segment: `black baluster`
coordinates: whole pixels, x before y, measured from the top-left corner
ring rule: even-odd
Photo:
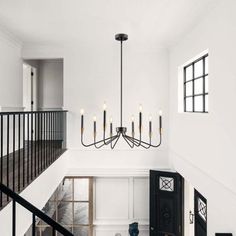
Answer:
[[[1,154],[1,161],[0,159],[1,163],[1,172],[0,179],[0,183],[3,183],[3,115],[1,115],[1,151],[0,156]],[[1,190],[0,192],[0,207],[2,207],[3,203],[3,194]]]
[[[23,142],[22,140],[23,144],[23,148],[22,152],[23,156],[22,154],[23,158],[23,189],[25,185],[25,113],[23,113]]]
[[[20,124],[21,116],[22,115],[18,114],[18,191],[19,193],[21,189],[20,176],[20,169],[21,163],[20,165],[21,158],[21,154],[20,149],[21,145],[20,140],[21,135]],[[24,176],[23,177],[24,179]]]
[[[32,236],[35,236],[35,230],[36,228],[35,225],[36,227],[35,223],[36,225],[35,214],[32,214]]]
[[[55,112],[53,112],[53,159],[55,162]]]
[[[53,131],[54,129],[53,134],[53,148],[54,152],[53,157],[54,155],[54,162],[56,158],[55,153],[56,153],[55,150],[55,114],[56,114],[54,111],[53,118]]]
[[[30,128],[30,135],[31,133],[30,137],[31,139],[30,146],[31,162],[31,181],[33,178],[33,160],[34,162],[33,157],[33,114],[31,111],[30,115],[30,119],[31,123]]]
[[[52,236],[56,236],[56,233],[55,228],[52,228]]]
[[[49,112],[49,121],[48,119],[49,123],[49,151],[50,165],[52,163],[51,150],[51,112]]]
[[[44,153],[43,151],[44,155],[44,169],[46,169],[46,157],[45,153],[46,149],[46,114],[44,111],[43,115],[44,123]]]
[[[15,200],[12,200],[12,236],[16,236],[16,204]]]
[[[12,175],[13,179],[13,191],[15,191],[15,114],[13,114],[13,173],[12,171],[13,177]]]
[[[43,144],[42,135],[43,137],[42,123],[42,113],[40,113],[40,132],[41,136],[40,139],[41,137],[40,141],[40,145],[41,159],[41,173],[43,169],[43,155],[41,154],[43,154],[42,150]]]
[[[29,155],[29,141],[30,137],[29,130],[30,130],[29,125],[29,113],[27,113],[27,184],[29,184],[29,180],[30,176],[28,175],[30,175],[29,171],[30,173],[29,167],[30,163],[28,162],[30,162],[29,158],[30,160]]]
[[[38,176],[37,175],[36,170],[37,172],[37,155],[36,157],[37,152],[36,148],[37,148],[36,144],[37,136],[37,131],[36,133],[37,125],[37,118],[36,120],[37,116],[36,118],[36,113],[34,114],[35,118],[34,123],[35,121],[34,128],[34,135],[35,133],[34,137],[35,141],[34,139],[34,151],[35,151],[34,155],[35,159],[35,163],[33,164],[35,164],[34,168],[35,166],[34,175],[35,173],[34,177]]]
[[[50,111],[49,115],[50,114],[49,120],[50,126],[50,134],[49,132],[50,138],[50,154],[51,164],[53,162],[52,159],[52,114]]]
[[[47,152],[48,148],[47,150],[48,146],[47,142],[48,136],[47,138],[48,130],[48,118],[47,120],[48,113],[45,113],[45,120],[46,124],[44,125],[46,125],[45,134],[46,134],[45,138],[46,146],[45,150],[46,162],[46,166],[50,165],[48,163],[48,157]]]
[[[9,187],[9,113],[7,116],[7,187]],[[7,201],[9,200],[9,196],[7,194]]]
[[[38,134],[38,138],[37,142],[38,146],[37,144],[38,148],[38,176],[40,172],[40,113],[37,113],[37,117],[38,127],[38,132],[37,130]]]

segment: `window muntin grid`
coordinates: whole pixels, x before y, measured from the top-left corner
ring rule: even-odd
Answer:
[[[76,236],[92,236],[93,228],[93,177],[65,177],[63,183],[60,184],[47,203],[44,208],[43,211],[50,216],[56,221],[70,231]],[[36,226],[37,235],[42,236],[51,235],[50,233],[52,229],[46,223],[39,219],[38,218]],[[60,236],[60,234],[56,233],[57,236]]]
[[[208,53],[189,64],[184,67],[184,112],[194,112],[207,113],[208,111]]]

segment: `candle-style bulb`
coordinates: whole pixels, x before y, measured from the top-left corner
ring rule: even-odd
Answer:
[[[81,115],[84,115],[84,109],[81,109],[80,112]]]
[[[162,114],[162,110],[159,110],[159,116],[162,116],[163,112]]]
[[[140,104],[139,107],[139,111],[142,112],[142,104]]]
[[[103,107],[104,112],[107,108],[106,102],[104,102]]]
[[[152,117],[153,116],[149,115],[149,121],[152,121]]]
[[[96,116],[93,116],[93,120],[95,123],[97,119]]]
[[[134,115],[131,116],[131,121],[134,122]]]
[[[110,117],[110,123],[114,122],[113,121],[112,117]]]

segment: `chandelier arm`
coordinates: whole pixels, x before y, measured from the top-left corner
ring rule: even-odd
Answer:
[[[141,145],[142,139],[142,137],[141,130],[139,134],[141,134],[139,136],[139,140],[136,139],[138,142],[137,148],[138,147]],[[135,140],[134,136],[133,139],[134,140]],[[131,136],[130,138],[132,138]]]
[[[94,136],[94,146],[98,149],[105,145],[108,145],[118,136],[116,135],[109,138],[111,139],[107,141],[109,142],[105,142],[104,140],[101,140],[101,142],[104,141],[100,146],[97,146],[97,144]]]
[[[159,147],[161,144],[162,140],[162,136],[160,133],[160,140],[158,144],[156,145],[150,144],[146,142],[145,141],[141,141],[141,142],[140,144],[143,148],[142,144],[148,145],[149,146],[150,145],[150,147]],[[130,139],[132,139],[137,142],[140,142],[140,140],[139,140],[135,138],[130,137],[131,136],[126,135],[126,137],[128,137]]]
[[[113,146],[111,143],[111,149],[115,149],[114,148],[116,145],[120,137],[120,133],[119,133],[116,138],[116,140]]]
[[[147,149],[151,147],[153,147],[155,146],[151,144],[144,141],[139,142],[139,140],[134,138],[134,140],[132,137],[128,136],[128,138],[134,142],[137,147],[141,146],[142,147]]]
[[[106,141],[107,137],[106,139],[105,128],[103,131],[103,137],[104,145],[109,145],[110,144],[109,140],[106,144]],[[110,137],[111,139],[111,136]],[[114,137],[114,136],[113,135],[113,137]]]
[[[138,143],[139,142],[131,137],[127,137],[127,136],[125,137],[129,139],[129,140],[135,144],[135,146],[139,147],[140,146],[146,149],[148,149],[152,146],[151,145],[145,146],[146,145],[148,144],[146,142],[145,145],[142,143],[144,142]]]
[[[127,144],[132,148],[134,148],[134,143],[130,140],[128,138],[127,139],[125,135],[122,135]],[[132,144],[130,144],[131,141]]]
[[[83,138],[83,134],[81,134],[81,142],[83,146],[87,147],[94,146],[96,144],[98,144],[104,141],[103,139],[99,141],[93,142],[95,143],[86,144],[84,143]],[[115,135],[113,136],[105,139],[108,140],[109,140],[116,137],[118,135]]]

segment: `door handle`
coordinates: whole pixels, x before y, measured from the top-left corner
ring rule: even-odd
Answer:
[[[154,229],[154,227],[150,227],[151,231],[155,230]]]

